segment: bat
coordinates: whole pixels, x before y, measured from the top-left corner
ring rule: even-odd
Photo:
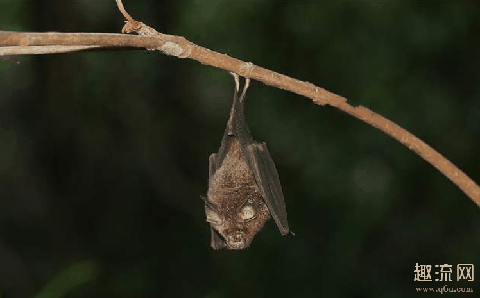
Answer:
[[[276,168],[265,143],[259,143],[253,140],[245,120],[244,111],[245,96],[250,81],[247,77],[241,96],[239,77],[236,73],[232,73],[235,83],[234,99],[219,151],[209,156],[209,185],[206,197],[202,197],[205,204],[205,214],[211,229],[211,245],[213,249],[244,249],[250,245],[255,235],[264,225],[269,218],[273,218],[282,235],[290,233],[283,193]]]

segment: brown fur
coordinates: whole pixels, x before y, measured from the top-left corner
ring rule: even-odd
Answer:
[[[269,210],[262,197],[259,191],[253,174],[249,168],[244,155],[241,150],[238,138],[234,137],[229,137],[226,150],[227,154],[221,166],[210,181],[210,186],[207,195],[208,201],[213,203],[214,210],[220,217],[223,221],[219,224],[212,224],[213,228],[218,231],[225,240],[229,249],[240,249],[248,247],[256,233],[261,229],[270,216]],[[255,212],[255,218],[248,220],[243,220],[239,213],[242,206],[248,197],[253,201]]]

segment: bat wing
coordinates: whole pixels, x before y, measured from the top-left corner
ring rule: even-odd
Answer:
[[[213,154],[211,154],[209,158],[209,178],[211,179],[215,173],[217,169],[216,160],[217,162],[217,154],[215,153]]]
[[[218,232],[210,225],[211,231],[211,247],[216,250],[219,249],[226,247],[226,242],[220,236]],[[217,169],[217,163],[218,155],[216,154],[212,154],[209,158],[209,177],[212,178],[215,173]]]
[[[260,191],[270,211],[271,215],[276,223],[282,235],[286,235],[290,232],[287,218],[286,207],[282,190],[278,174],[273,161],[269,153],[266,143],[261,143],[253,142],[245,148],[246,157],[249,161],[251,168]]]

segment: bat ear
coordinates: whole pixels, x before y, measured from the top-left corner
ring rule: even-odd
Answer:
[[[226,243],[215,229],[211,227],[211,247],[215,250],[221,249],[226,247],[227,246]]]

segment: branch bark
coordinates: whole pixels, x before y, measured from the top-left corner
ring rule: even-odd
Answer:
[[[382,131],[398,141],[417,154],[436,168],[456,185],[480,207],[480,187],[462,171],[442,155],[418,138],[400,126],[376,113],[362,106],[350,106],[345,98],[328,91],[309,82],[301,81],[261,67],[249,62],[245,62],[194,44],[180,36],[162,34],[141,22],[135,21],[124,9],[122,4],[117,0],[118,7],[127,19],[121,33],[136,33],[141,36],[135,36],[123,34],[83,33],[61,33],[57,32],[37,33],[0,31],[0,56],[27,54],[40,54],[74,52],[86,50],[98,50],[103,49],[118,50],[130,48],[142,48],[152,51],[160,51],[168,55],[180,58],[189,58],[204,64],[236,73],[244,77],[259,81],[267,85],[292,92],[310,98],[315,104],[333,106]]]

